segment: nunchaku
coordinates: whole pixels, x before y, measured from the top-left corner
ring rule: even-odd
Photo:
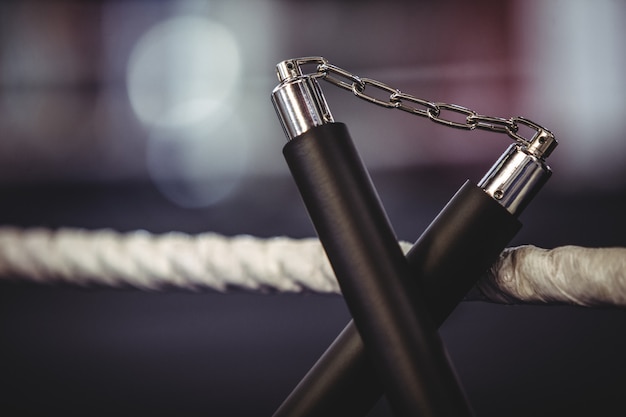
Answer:
[[[314,227],[332,267],[352,317],[351,321],[276,411],[273,417],[365,416],[384,393],[394,414],[401,416],[472,416],[472,411],[448,358],[437,330],[480,277],[491,265],[521,227],[518,217],[552,174],[545,161],[557,144],[554,134],[526,118],[517,117],[506,119],[481,115],[467,108],[453,104],[435,103],[407,94],[378,81],[359,77],[331,64],[321,56],[284,60],[277,65],[278,85],[272,92],[272,101],[288,141],[282,151]],[[515,140],[475,186],[469,179],[451,199],[418,239],[408,253],[404,255],[373,184],[345,125],[334,120],[320,86],[319,79],[353,92],[358,97],[384,107],[400,109],[448,126],[470,130],[482,129],[506,134]],[[519,124],[531,128],[534,136],[526,140],[518,131]],[[464,123],[444,118],[444,113],[466,116]],[[386,101],[367,93],[368,89],[390,94]],[[305,71],[311,64],[315,69],[309,73]]]

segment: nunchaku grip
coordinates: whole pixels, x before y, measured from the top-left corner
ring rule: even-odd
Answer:
[[[414,287],[409,286],[408,292],[419,292],[419,300],[436,326],[441,325],[479,278],[491,265],[521,227],[521,223],[484,191],[468,181],[459,190],[424,232],[406,256],[410,275]],[[363,232],[363,239],[374,239],[376,243],[367,240],[353,243],[367,246],[371,243],[394,248],[398,245],[389,240],[395,239],[364,168],[343,125],[334,123],[314,128],[312,133],[306,132],[286,145],[284,149],[285,157],[330,259],[336,250],[338,259],[353,247],[342,247],[343,242],[335,240],[336,227],[343,228],[342,221],[350,222],[352,216],[363,214],[352,210],[372,211],[377,226]],[[273,417],[365,416],[386,390],[392,407],[396,411],[391,397],[393,393],[383,382],[377,358],[372,354],[368,340],[364,345],[362,328],[357,331],[359,318],[350,308],[357,325],[351,321],[278,409]],[[420,415],[470,415],[469,408],[449,378],[443,385],[453,393],[458,410],[451,410],[446,406],[428,411]],[[334,200],[337,193],[351,201],[354,197],[360,202],[342,208],[336,207],[322,214],[318,213],[338,202],[326,203],[327,199]],[[345,263],[336,273],[342,287],[340,272],[349,274],[355,285],[360,285],[360,270]],[[425,393],[416,388],[415,401],[424,401]],[[384,259],[384,252],[371,254],[370,261]],[[400,412],[406,411],[414,405],[402,404]],[[416,387],[404,387],[405,393]],[[357,186],[350,181],[365,183]],[[346,288],[346,298],[352,289]],[[410,333],[416,329],[403,329]],[[420,318],[426,313],[419,311]]]
[[[413,272],[413,276],[421,285],[427,307],[434,322],[439,326],[443,323],[479,279],[496,260],[522,226],[520,221],[480,188],[467,180],[410,249],[406,256]]]
[[[402,251],[369,176],[344,125],[340,123],[329,123],[310,129],[287,143],[283,152],[307,210],[335,273],[356,327],[364,343],[366,354],[383,386],[393,410],[397,415],[448,416],[471,416],[469,406],[449,363],[442,343],[428,312],[416,280],[412,279],[413,272]]]

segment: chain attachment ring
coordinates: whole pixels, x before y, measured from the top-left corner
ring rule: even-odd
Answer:
[[[357,76],[343,69],[327,63],[323,63],[318,66],[318,71],[324,80],[334,85],[349,91],[354,91],[355,87],[354,88],[355,83],[359,88],[365,89],[364,85],[361,79]],[[351,82],[346,82],[345,80],[349,80]]]
[[[510,137],[519,142],[527,144],[531,143],[532,139],[528,139],[522,136],[518,133],[519,125],[522,125],[531,128],[536,134],[543,131],[548,131],[541,126],[525,118],[521,117],[514,117],[510,119],[516,129],[507,129],[507,133]]]

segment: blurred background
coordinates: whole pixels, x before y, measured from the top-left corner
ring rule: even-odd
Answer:
[[[607,246],[626,246],[626,141],[624,137],[626,3],[616,0],[383,2],[266,0],[249,1],[151,0],[62,1],[7,1],[0,3],[0,224],[28,227],[171,231],[306,237],[315,236],[281,154],[285,138],[268,97],[277,83],[274,67],[282,59],[319,55],[357,75],[373,78],[427,100],[461,104],[487,116],[525,116],[553,131],[560,143],[549,162],[555,175],[522,217],[525,226],[511,244]],[[150,415],[269,416],[350,319],[341,297],[132,291],[41,286],[6,281],[0,285],[0,415]],[[625,415],[625,312],[556,306],[499,306],[482,303],[463,303],[440,331],[477,416]],[[506,135],[455,130],[420,118],[374,106],[328,84],[321,85],[336,120],[346,123],[375,183],[399,238],[413,242],[467,178],[477,182],[511,142]],[[370,415],[392,415],[384,399]]]

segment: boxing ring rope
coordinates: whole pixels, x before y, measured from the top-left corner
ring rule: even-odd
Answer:
[[[0,226],[0,280],[26,281],[43,284],[60,283],[79,286],[130,287],[141,290],[160,291],[179,289],[194,291],[211,290],[223,292],[245,291],[262,292],[339,294],[340,290],[322,247],[316,238],[298,239],[279,237],[264,239],[246,235],[228,237],[213,233],[190,235],[182,233],[152,234],[145,231],[122,233],[110,230],[91,231],[69,228],[54,230],[40,228],[26,229]],[[587,248],[575,246],[564,246],[549,250],[528,245],[506,249],[465,300],[481,300],[503,304],[567,304],[590,307],[626,307],[626,248]],[[402,249],[407,253],[411,243],[401,242]]]

